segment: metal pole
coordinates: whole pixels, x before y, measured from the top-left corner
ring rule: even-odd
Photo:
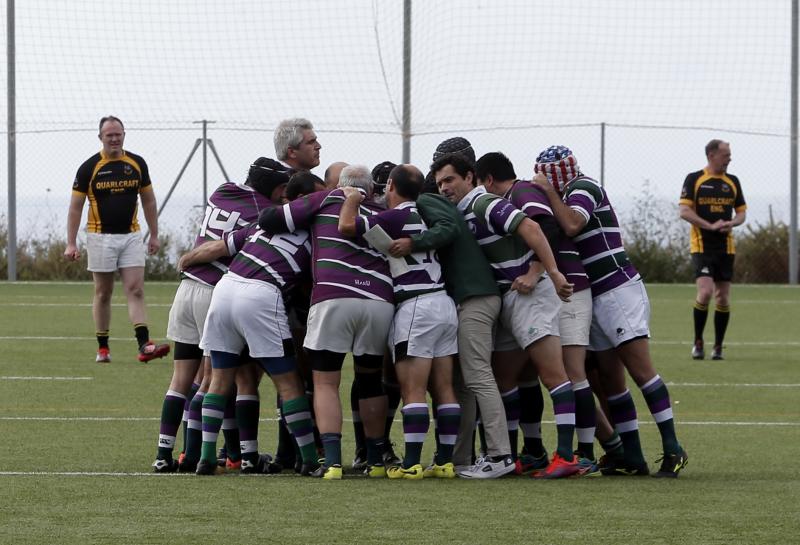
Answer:
[[[193,156],[201,143],[201,139],[197,138],[192,149],[184,163],[171,187],[163,201],[161,202],[160,207],[158,211],[158,216],[160,216],[186,169],[191,161]]]
[[[225,170],[218,153],[215,148],[214,143],[212,139],[208,139],[208,144],[213,154],[222,173],[226,182],[230,182],[230,178]]]
[[[791,128],[790,157],[790,221],[789,244],[789,283],[797,285],[798,281],[798,145],[798,7],[798,0],[793,0],[792,4],[791,77]]]
[[[16,119],[15,96],[15,4],[14,0],[7,0],[7,113],[8,171],[8,239],[7,244],[8,280],[12,282],[17,280],[17,253],[16,204]]]
[[[208,152],[207,125],[207,120],[202,120],[202,127],[203,153],[202,157],[203,183],[203,199],[201,205],[203,207],[205,207],[207,202],[207,158]]]
[[[412,9],[411,0],[404,0],[403,31],[403,91],[402,124],[402,163],[410,163],[411,125],[411,7]]]
[[[602,188],[604,186],[605,157],[606,123],[601,121],[600,147],[600,176],[599,180]]]

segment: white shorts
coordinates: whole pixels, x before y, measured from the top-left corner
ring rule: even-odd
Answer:
[[[525,349],[536,341],[548,335],[559,336],[559,315],[561,307],[561,301],[556,292],[552,281],[546,274],[538,282],[532,293],[523,295],[516,291],[510,290],[503,295],[502,306],[494,347],[494,351],[509,351],[521,348]]]
[[[183,278],[178,287],[169,314],[169,319],[167,329],[167,338],[173,341],[193,345],[199,345],[203,332],[206,318],[211,300],[214,287],[189,278]]]
[[[593,304],[591,290],[587,288],[578,292],[573,294],[568,302],[562,302],[562,305],[559,317],[559,328],[562,346],[588,346],[589,343]]]
[[[384,355],[387,342],[388,334],[394,314],[394,305],[388,302],[356,298],[340,298],[327,300],[312,305],[309,312],[306,336],[304,342],[304,347],[313,350],[326,350],[342,354],[350,352],[355,356],[367,355]]]
[[[277,287],[265,282],[243,278],[227,272],[214,289],[200,346],[206,350],[240,354],[246,343],[253,358],[270,357],[280,357],[293,355],[293,351],[287,354],[284,350],[284,341],[291,341],[291,335],[281,293]]]
[[[649,337],[649,328],[650,306],[646,290],[641,280],[632,280],[612,290],[593,298],[593,316],[590,333],[590,350],[599,351],[615,348],[625,342],[638,337]]]
[[[457,334],[458,330],[458,320],[454,301],[443,291],[418,296],[402,302],[396,309],[389,337],[391,341],[390,347],[394,360],[396,345],[407,342],[406,355],[411,357],[432,358],[454,355],[458,352]]]
[[[121,234],[87,233],[87,259],[88,263],[87,270],[91,272],[114,272],[121,268],[144,267],[146,251],[141,231]]]

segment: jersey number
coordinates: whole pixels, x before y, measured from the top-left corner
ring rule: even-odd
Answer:
[[[237,211],[229,212],[219,208],[215,208],[207,207],[200,232],[200,236],[205,238],[208,230],[215,234],[220,236],[225,233],[233,230],[236,226],[241,214]]]

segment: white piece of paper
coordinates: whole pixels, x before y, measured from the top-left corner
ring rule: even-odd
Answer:
[[[389,253],[389,248],[394,241],[379,225],[375,225],[367,230],[363,237],[370,245],[387,256],[392,277],[397,277],[410,271],[409,267],[404,258],[394,258]]]

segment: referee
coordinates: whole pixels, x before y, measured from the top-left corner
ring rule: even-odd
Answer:
[[[695,337],[692,352],[693,359],[700,360],[705,358],[703,334],[708,314],[708,306],[713,293],[716,304],[714,319],[715,338],[711,358],[715,360],[723,360],[722,348],[724,337],[730,317],[730,291],[735,255],[733,228],[742,224],[746,218],[746,205],[739,179],[726,171],[731,159],[730,143],[715,138],[706,145],[705,150],[708,162],[703,170],[691,173],[685,178],[679,202],[680,217],[691,224],[690,241],[690,250],[695,271],[697,293],[693,311]]]
[[[154,195],[147,166],[143,158],[123,149],[125,133],[122,121],[113,115],[100,119],[98,136],[103,148],[79,167],[73,186],[67,222],[67,244],[64,254],[68,260],[78,260],[81,254],[77,246],[77,237],[84,205],[88,198],[87,239],[88,270],[92,272],[94,283],[93,314],[98,344],[96,362],[107,363],[112,361],[108,342],[111,313],[111,303],[116,271],[120,274],[128,304],[128,314],[133,323],[138,347],[138,361],[145,362],[165,356],[171,350],[168,344],[155,344],[149,340],[144,294],[145,248],[137,217],[139,199],[151,234],[145,250],[154,255],[159,249],[156,199]]]

